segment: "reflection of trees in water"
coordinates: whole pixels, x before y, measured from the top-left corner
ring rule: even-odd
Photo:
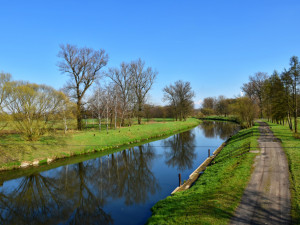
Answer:
[[[70,176],[65,179],[66,183],[62,184],[61,179],[65,174],[62,170],[57,172],[55,177],[47,177],[40,174],[23,177],[17,188],[6,195],[6,201],[1,202],[1,218],[3,222],[2,224],[54,224],[58,223],[75,224],[82,224],[86,223],[91,224],[111,224],[112,220],[110,216],[103,211],[100,207],[98,196],[93,193],[86,185],[84,179],[83,165],[80,163],[73,166],[73,172],[77,172],[77,176]],[[77,171],[74,168],[78,167]]]
[[[30,176],[22,178],[17,188],[16,188],[9,193],[0,193],[3,197],[5,194],[5,200],[1,202],[1,224],[51,224],[56,222],[56,218],[59,214],[58,208],[63,205],[63,200],[56,195],[58,190],[57,186],[54,178],[48,178],[39,174],[35,174]]]
[[[193,161],[196,156],[194,142],[195,136],[190,130],[185,132],[177,134],[176,134],[165,141],[165,145],[168,146],[165,151],[166,163],[168,166],[177,167],[177,169],[182,171],[186,169],[191,169],[193,164]]]
[[[232,135],[238,131],[239,127],[237,124],[228,122],[210,121],[203,121],[199,126],[203,129],[205,137],[209,138],[213,138],[219,136],[222,140],[226,140],[227,139]]]
[[[48,172],[51,176],[41,174],[37,174],[22,178],[17,187],[12,190],[2,190],[0,193],[0,224],[54,224],[58,223],[67,224],[113,224],[111,216],[104,212],[102,208],[105,204],[107,198],[124,198],[127,205],[138,203],[145,203],[149,196],[149,193],[154,194],[159,187],[155,177],[151,171],[151,163],[155,155],[149,144],[99,158],[59,168]]]
[[[104,183],[107,184],[108,188],[106,188],[107,195],[114,198],[119,198],[124,197],[126,205],[131,205],[135,203],[145,203],[149,196],[148,195],[149,193],[154,194],[159,188],[157,181],[154,175],[150,169],[151,167],[151,163],[155,156],[153,150],[149,144],[140,146],[123,151],[112,155],[106,160],[107,162],[102,164],[102,168],[103,174],[98,178],[104,180]]]

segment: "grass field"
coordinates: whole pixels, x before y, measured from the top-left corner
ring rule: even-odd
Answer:
[[[255,155],[254,153],[249,153],[249,148],[257,148],[258,145],[257,140],[259,136],[258,125],[251,128],[242,130],[232,137],[220,153],[190,189],[182,192],[178,192],[160,201],[152,208],[153,214],[147,224],[227,224],[232,216],[243,194],[245,188],[250,178]]]
[[[67,157],[92,152],[107,150],[120,147],[120,146],[136,144],[136,143],[150,141],[148,139],[160,137],[167,135],[171,135],[177,132],[191,128],[199,124],[200,121],[196,119],[189,119],[184,122],[175,122],[169,119],[165,120],[159,120],[153,120],[147,124],[139,125],[134,125],[130,127],[124,127],[116,130],[112,129],[107,132],[104,130],[100,131],[96,129],[90,129],[82,131],[71,131],[64,135],[62,131],[50,136],[41,137],[39,141],[32,142],[24,141],[19,134],[9,134],[1,135],[0,142],[0,169],[11,169],[20,166],[23,161],[32,162],[37,161],[40,163],[45,163],[49,157],[49,159],[54,159]]]
[[[273,132],[276,137],[281,139],[283,147],[288,159],[289,165],[290,178],[291,188],[290,186],[292,197],[292,214],[293,224],[300,224],[300,139],[295,138],[293,132],[287,127],[289,126],[284,126],[268,122]]]

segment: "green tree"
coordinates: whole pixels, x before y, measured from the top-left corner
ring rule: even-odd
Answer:
[[[6,109],[11,116],[13,120],[15,128],[21,133],[25,139],[30,141],[37,140],[40,136],[44,134],[50,129],[53,122],[54,117],[58,112],[61,104],[65,97],[63,93],[55,90],[51,87],[44,85],[40,85],[24,82],[18,81],[20,82],[8,82],[5,87],[7,91],[6,105]]]
[[[9,116],[4,110],[5,106],[5,101],[7,97],[7,90],[5,87],[6,83],[10,81],[11,79],[11,74],[2,72],[0,74],[0,130],[4,129],[7,125],[8,120]]]
[[[257,115],[257,107],[249,97],[240,97],[238,98],[237,98],[234,104],[234,111],[238,118],[242,126],[247,128],[252,126],[253,124],[254,119]]]

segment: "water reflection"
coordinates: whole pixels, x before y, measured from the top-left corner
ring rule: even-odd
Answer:
[[[201,127],[204,133],[205,137],[210,138],[220,137],[223,141],[224,140],[228,139],[229,136],[233,134],[239,130],[239,126],[237,124],[235,125],[229,122],[210,121],[202,121],[204,122],[199,125]]]
[[[157,201],[167,196],[171,190],[165,191],[162,187],[175,188],[178,182],[176,176],[168,177],[170,172],[175,170],[182,171],[188,174],[194,170],[199,163],[195,162],[195,158],[199,158],[202,153],[196,146],[197,140],[204,138],[201,132],[195,131],[201,129],[206,137],[214,137],[213,145],[218,145],[222,143],[219,137],[223,139],[232,134],[236,128],[224,123],[203,122],[198,128],[172,136],[166,139],[125,150],[105,156],[57,168],[4,182],[0,190],[0,224],[120,224],[133,224],[132,220],[139,216],[143,219],[136,223],[145,223],[148,217],[143,214],[139,215],[135,212],[143,208],[146,215],[150,216],[150,207]],[[130,208],[130,217],[120,209]],[[163,169],[169,173],[162,173]],[[205,157],[208,152],[204,151]],[[156,147],[157,145],[166,147]]]
[[[2,190],[0,203],[1,211],[0,218],[1,224],[54,224],[58,223],[67,224],[112,224],[114,219],[102,209],[108,198],[124,198],[125,205],[144,203],[148,200],[149,196],[155,194],[159,187],[158,183],[154,175],[151,171],[151,164],[155,156],[150,144],[146,144],[104,157],[58,168],[45,173],[48,175],[36,174],[21,178],[14,190]]]
[[[194,140],[195,138],[195,134],[191,132],[191,130],[185,132],[177,134],[166,140],[164,142],[166,146],[165,157],[166,158],[165,162],[168,166],[172,166],[173,168],[177,168],[177,170],[181,171],[192,168],[194,158],[196,157],[195,150]]]

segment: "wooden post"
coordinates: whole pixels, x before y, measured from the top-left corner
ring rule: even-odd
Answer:
[[[210,149],[208,149],[208,157],[210,157]]]
[[[181,185],[181,173],[178,174],[179,180],[179,188]]]

